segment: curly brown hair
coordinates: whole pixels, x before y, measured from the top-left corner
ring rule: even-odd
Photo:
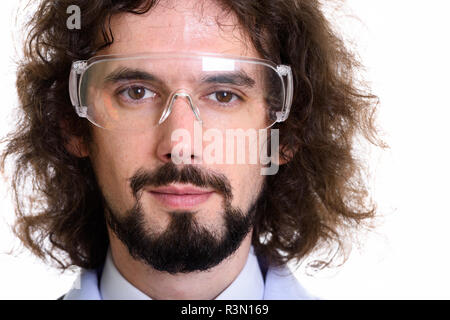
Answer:
[[[258,208],[252,241],[256,254],[263,257],[272,265],[281,265],[293,260],[300,261],[319,248],[328,248],[329,252],[344,248],[348,234],[354,233],[357,227],[367,226],[375,215],[376,207],[367,192],[363,164],[355,154],[355,138],[361,136],[375,145],[382,146],[374,125],[374,115],[378,101],[365,84],[356,80],[361,64],[324,15],[319,0],[216,0],[227,10],[237,16],[242,28],[247,32],[261,56],[278,64],[286,64],[292,67],[294,78],[294,98],[289,118],[277,126],[280,130],[281,157],[291,160],[280,168],[278,174],[266,177],[267,185]],[[81,137],[85,142],[91,141],[89,123],[75,114],[68,93],[68,80],[72,61],[87,59],[95,55],[97,51],[113,43],[114,38],[110,28],[111,16],[122,13],[143,14],[157,4],[157,0],[104,0],[98,1],[76,0],[42,0],[35,14],[26,25],[28,33],[17,75],[17,87],[22,115],[15,130],[3,140],[7,145],[1,157],[1,168],[5,168],[6,160],[12,157],[15,161],[11,181],[15,199],[16,224],[13,231],[33,253],[44,260],[55,261],[63,269],[73,266],[96,268],[103,264],[109,242],[108,238],[101,192],[97,184],[90,159],[76,157],[65,149],[71,136]],[[82,11],[82,30],[70,30],[66,27],[67,7],[75,3]],[[334,259],[332,254],[326,260],[317,260],[316,267],[324,267]],[[98,42],[98,34],[102,35],[102,41]]]

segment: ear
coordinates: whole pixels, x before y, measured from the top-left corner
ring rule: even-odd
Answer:
[[[65,146],[66,150],[73,155],[80,158],[88,157],[89,155],[88,151],[82,138],[80,137],[74,136],[70,136],[72,137],[69,137],[68,141]]]
[[[279,161],[279,165],[283,165],[291,161],[298,150],[299,149],[292,150],[294,149],[287,149],[287,147],[285,146],[281,146],[280,149]],[[284,154],[286,158],[282,157],[281,158],[281,153],[285,153]]]
[[[60,122],[60,126],[63,136],[67,138],[66,139],[65,147],[68,152],[76,157],[82,158],[90,156],[89,155],[88,149],[82,137],[73,135],[69,133],[68,124],[66,120],[61,120]]]

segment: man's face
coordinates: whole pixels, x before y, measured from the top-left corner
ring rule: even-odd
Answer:
[[[185,99],[177,99],[169,117],[161,124],[139,133],[106,130],[93,126],[93,140],[89,155],[107,206],[110,226],[125,244],[134,258],[140,259],[157,269],[172,272],[188,272],[207,269],[219,263],[236,250],[244,238],[250,234],[253,218],[252,208],[261,192],[264,177],[260,175],[260,164],[212,164],[174,165],[170,157],[172,149],[178,142],[171,139],[174,129],[187,129],[194,138],[194,115]],[[233,15],[227,15],[213,2],[206,1],[201,6],[198,1],[177,1],[176,5],[169,5],[164,1],[144,15],[123,14],[113,17],[111,27],[115,42],[100,54],[130,54],[146,52],[204,52],[230,54],[241,56],[259,57],[251,42],[243,37]],[[196,188],[196,192],[208,192],[201,195],[182,196],[173,194],[174,188],[178,190],[188,187]],[[167,73],[177,73],[167,65]],[[200,157],[192,150],[191,158]]]

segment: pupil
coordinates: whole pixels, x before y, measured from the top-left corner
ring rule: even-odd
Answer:
[[[217,92],[216,95],[217,100],[220,102],[226,103],[231,101],[232,98],[232,94],[228,92]]]
[[[137,100],[142,98],[145,94],[145,92],[144,88],[140,87],[134,87],[129,89],[129,96],[133,99]]]

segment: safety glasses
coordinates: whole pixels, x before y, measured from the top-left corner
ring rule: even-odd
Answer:
[[[258,129],[271,127],[274,123],[285,121],[288,117],[292,101],[293,89],[291,68],[286,65],[277,65],[268,60],[217,54],[168,52],[170,53],[149,53],[130,55],[111,55],[97,56],[87,60],[73,62],[70,75],[69,88],[71,101],[78,115],[87,119],[96,126],[110,130],[131,131],[141,131],[163,124],[174,111],[181,112],[188,110],[193,120],[199,121],[204,127],[221,129],[236,128],[251,128]]]

